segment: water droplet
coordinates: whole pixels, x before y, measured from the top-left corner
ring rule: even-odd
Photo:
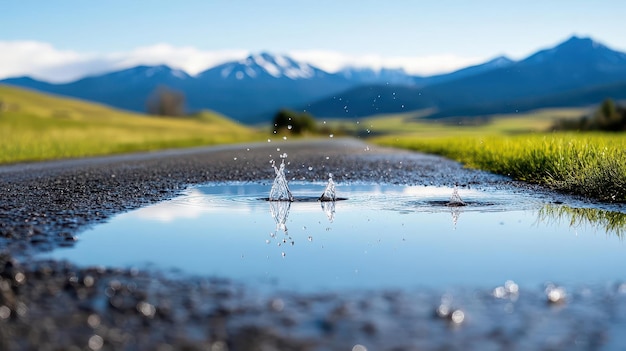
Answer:
[[[565,302],[566,296],[566,292],[564,288],[551,285],[546,288],[546,292],[547,298],[549,303],[556,304]]]
[[[500,286],[497,286],[493,291],[493,293],[492,293],[495,298],[502,299],[506,296],[506,292],[504,287]]]
[[[505,283],[505,289],[511,294],[517,294],[519,291],[519,286],[515,282],[511,280],[507,280]]]
[[[334,137],[334,134],[330,134],[329,137],[332,138]]]
[[[313,237],[312,236],[308,236],[308,241],[311,242],[313,241]]]
[[[149,303],[143,301],[138,303],[136,307],[139,312],[146,317],[151,318],[153,317],[156,312],[156,310],[155,306]]]
[[[269,244],[271,241],[268,239],[266,239],[265,243],[266,241],[266,244]]]
[[[283,140],[287,140],[287,136],[283,136]]]
[[[14,278],[16,283],[21,284],[23,284],[25,282],[26,278],[25,274],[21,272],[17,272],[19,273],[16,273]]]
[[[308,168],[309,171],[312,171],[313,169],[312,165],[311,167],[310,165]]]
[[[11,312],[10,308],[4,305],[0,306],[0,319],[2,319],[4,320],[9,318],[11,314]]]
[[[90,337],[88,341],[88,347],[92,350],[96,351],[101,349],[103,347],[104,341],[102,337],[98,335],[94,335]]]
[[[364,346],[360,344],[357,344],[352,347],[352,351],[367,351],[367,348]]]
[[[276,148],[276,151],[280,151],[280,148]]]
[[[100,317],[96,314],[95,313],[90,315],[89,314],[87,321],[88,325],[92,328],[96,328],[100,325],[101,321]]]
[[[232,159],[236,161],[237,159],[237,157],[235,157]]]
[[[456,324],[460,324],[464,321],[465,317],[464,312],[460,310],[456,310],[450,315],[452,316],[450,318],[452,322]]]
[[[279,312],[283,310],[285,305],[283,300],[279,298],[275,298],[270,302],[270,306],[272,310]],[[284,257],[284,252],[283,255]]]
[[[281,253],[282,257],[285,257],[286,256],[285,252],[283,252]]]
[[[271,139],[267,139],[267,142],[270,143],[271,141]]]
[[[292,125],[288,125],[287,127],[289,131],[290,130],[292,129]]]

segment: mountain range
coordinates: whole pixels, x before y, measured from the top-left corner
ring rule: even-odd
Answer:
[[[332,74],[306,63],[298,62],[286,56],[263,53],[251,55],[241,60],[224,63],[192,76],[183,71],[164,66],[140,66],[61,84],[53,84],[26,77],[8,78],[0,82],[50,93],[90,100],[133,111],[145,111],[147,98],[160,85],[182,92],[186,98],[186,107],[189,112],[205,109],[215,110],[241,122],[251,124],[268,122],[279,108],[289,108],[307,111],[318,117],[340,117],[353,118],[385,113],[406,112],[427,109],[431,111],[430,118],[441,118],[453,116],[473,116],[496,113],[508,113],[552,106],[581,106],[597,103],[607,97],[626,100],[626,54],[611,49],[591,39],[574,36],[554,47],[539,51],[518,62],[502,56],[479,65],[464,68],[450,73],[431,76],[413,76],[400,69],[385,69],[377,70],[349,67]]]

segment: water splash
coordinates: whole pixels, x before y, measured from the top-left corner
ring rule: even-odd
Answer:
[[[321,196],[320,195],[319,201],[335,201],[336,199],[336,191],[335,184],[332,178],[332,173],[329,173],[329,177],[328,182],[324,191]]]
[[[286,235],[288,230],[286,224],[289,213],[291,202],[285,201],[270,201],[270,213],[276,224],[276,228],[275,232],[283,231]]]
[[[458,192],[458,189],[456,185],[455,186],[453,190],[453,193],[450,198],[449,203],[448,201],[447,206],[454,207],[466,206],[467,205],[461,198]]]
[[[285,171],[284,158],[279,167],[276,167],[275,163],[276,162],[272,161],[272,165],[274,169],[276,174],[269,196],[269,201],[286,201],[293,202],[294,199],[289,189],[285,175]]]

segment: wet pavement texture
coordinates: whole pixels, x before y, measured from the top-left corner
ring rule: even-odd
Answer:
[[[582,201],[484,172],[464,169],[461,165],[439,157],[370,146],[351,138],[225,146],[76,160],[0,166],[0,345],[1,350],[437,350],[622,350],[626,344],[626,285],[616,282],[600,287],[559,287],[555,286],[519,287],[510,283],[484,291],[456,289],[452,291],[418,290],[300,293],[255,291],[254,287],[217,279],[164,276],[161,272],[111,268],[82,268],[63,262],[33,260],[34,254],[64,246],[72,246],[78,233],[114,215],[174,197],[190,185],[216,181],[269,181],[275,176],[270,161],[288,152],[288,180],[324,181],[330,171],[337,182],[362,181],[394,184],[452,186],[544,193],[554,203]]]

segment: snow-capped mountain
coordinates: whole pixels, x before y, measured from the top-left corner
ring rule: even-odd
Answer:
[[[407,73],[404,69],[398,68],[383,68],[376,70],[371,68],[355,67],[346,67],[336,73],[348,80],[356,82],[370,84],[381,84],[404,85],[415,85],[415,77]]]
[[[623,98],[624,93],[616,94],[616,86],[622,87],[626,80],[626,54],[611,49],[591,39],[573,36],[555,47],[539,51],[520,61],[514,62],[504,57],[444,75],[422,78],[418,89],[411,87],[361,86],[332,97],[307,105],[309,111],[315,116],[334,116],[358,117],[374,114],[399,112],[405,109],[428,109],[437,110],[429,118],[438,118],[456,116],[482,116],[497,113],[511,113],[549,106],[579,106],[590,103],[592,96],[599,100],[609,97]],[[349,116],[344,111],[345,101],[350,101],[351,105]],[[376,104],[372,105],[373,97],[377,97]],[[600,92],[612,93],[603,97]]]
[[[189,74],[182,70],[172,68],[166,65],[149,66],[145,65],[141,65],[100,75],[86,77],[67,84],[71,84],[83,81],[89,81],[95,79],[100,80],[117,81],[122,80],[135,83],[148,80],[157,81],[166,81],[170,82],[190,79],[192,78]]]
[[[225,63],[209,69],[199,74],[196,78],[203,79],[215,79],[236,80],[240,81],[254,79],[277,79],[284,78],[293,80],[321,78],[327,77],[328,73],[306,63],[298,62],[287,56],[281,55],[273,55],[268,53],[252,54],[242,60]]]
[[[147,98],[158,86],[166,86],[185,94],[188,112],[204,109],[212,109],[245,123],[257,123],[270,120],[279,108],[305,109],[317,116],[336,117],[340,116],[353,117],[426,108],[437,109],[439,114],[471,115],[485,112],[484,106],[491,106],[490,112],[501,112],[500,105],[510,109],[521,109],[522,105],[514,101],[531,101],[532,108],[546,96],[554,96],[576,90],[607,84],[615,84],[626,81],[626,54],[612,50],[589,38],[580,38],[575,36],[552,48],[539,51],[523,60],[515,62],[505,57],[497,57],[484,63],[445,74],[424,77],[412,76],[400,69],[373,69],[348,68],[336,73],[328,73],[310,64],[296,61],[289,57],[263,52],[219,65],[194,76],[167,66],[139,66],[62,84],[52,84],[25,77],[7,79],[0,82],[57,94],[75,97],[107,104],[120,108],[143,112]],[[345,107],[348,100],[351,106],[347,115]]]
[[[616,67],[621,71],[626,62],[626,53],[613,50],[609,48],[601,43],[590,38],[583,38],[576,36],[572,36],[567,40],[552,48],[541,50],[520,62],[527,65],[542,64],[585,64],[592,64],[595,68],[602,69],[612,69]]]

